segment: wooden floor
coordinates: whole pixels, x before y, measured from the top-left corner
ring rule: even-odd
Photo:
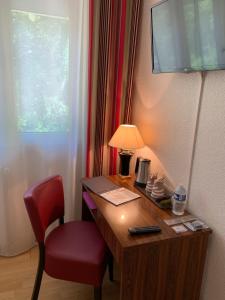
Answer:
[[[38,259],[38,248],[34,248],[26,253],[12,258],[8,258],[0,257],[0,300],[30,300],[32,292],[36,271]],[[41,288],[39,296],[39,300],[93,300],[93,289],[91,286],[68,282],[54,279],[45,274],[43,276]],[[106,272],[103,285],[103,300],[119,300],[119,281],[116,279],[113,283],[108,280],[108,272]],[[118,278],[118,272],[116,272],[115,277]]]

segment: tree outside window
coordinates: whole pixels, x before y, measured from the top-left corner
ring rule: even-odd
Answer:
[[[69,64],[69,18],[38,14],[31,12],[12,10],[12,40],[14,57],[13,62],[16,86],[15,92],[17,101],[17,127],[20,132],[31,132],[35,133],[48,132],[65,132],[69,130],[70,118],[68,92]]]

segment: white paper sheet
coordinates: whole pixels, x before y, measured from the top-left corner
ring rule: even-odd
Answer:
[[[102,193],[101,196],[102,197],[108,201],[115,205],[119,205],[135,199],[140,197],[140,195],[136,194],[125,188],[120,188],[104,193]]]

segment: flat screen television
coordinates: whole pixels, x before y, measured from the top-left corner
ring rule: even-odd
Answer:
[[[152,51],[152,73],[183,72],[204,71],[225,69],[225,0],[169,0],[163,1],[151,8]]]

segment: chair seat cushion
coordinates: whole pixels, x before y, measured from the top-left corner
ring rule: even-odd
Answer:
[[[60,279],[90,284],[96,286],[100,286],[104,275],[106,265],[107,253],[107,247],[94,222],[74,221],[73,222],[69,222],[59,226],[52,231],[47,237],[45,243],[45,269],[46,273],[53,277]]]

